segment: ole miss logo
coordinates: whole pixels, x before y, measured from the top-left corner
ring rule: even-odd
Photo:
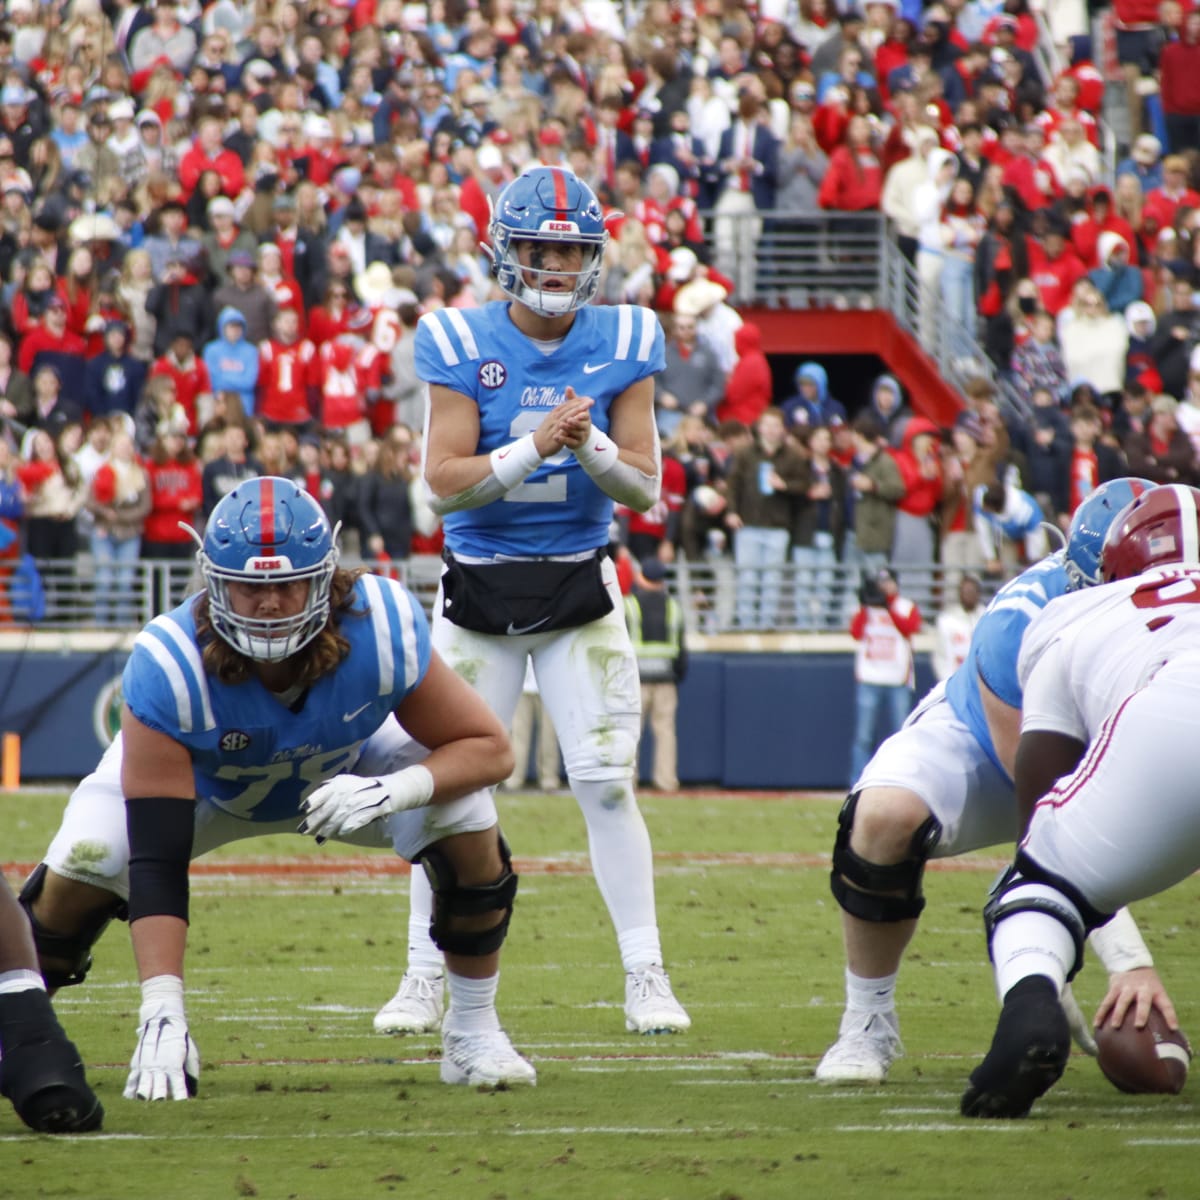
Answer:
[[[478,373],[479,382],[484,387],[491,389],[496,389],[503,386],[507,378],[507,372],[503,364],[495,360],[490,360],[481,364]]]

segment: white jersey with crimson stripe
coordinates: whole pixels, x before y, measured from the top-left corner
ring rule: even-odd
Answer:
[[[1023,689],[1022,731],[1054,731],[1089,743],[1107,718],[1131,694],[1146,684],[1165,663],[1184,654],[1200,655],[1200,566],[1167,566],[1131,578],[1057,598],[1031,623],[1022,641],[1017,673]]]

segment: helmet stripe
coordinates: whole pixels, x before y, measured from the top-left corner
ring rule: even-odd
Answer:
[[[264,553],[273,555],[275,548],[274,524],[275,520],[274,507],[274,481],[269,475],[261,479],[261,502],[259,539]]]
[[[1186,564],[1194,564],[1200,561],[1200,531],[1198,527],[1200,516],[1197,511],[1195,490],[1187,485],[1170,485],[1176,496],[1180,511],[1180,527],[1183,544],[1180,561]]]
[[[554,183],[554,206],[557,211],[556,216],[558,220],[563,221],[567,219],[566,209],[568,205],[568,201],[565,172],[560,169],[556,169],[551,172]]]

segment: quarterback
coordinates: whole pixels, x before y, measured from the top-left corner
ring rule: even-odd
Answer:
[[[1021,690],[1015,674],[1018,651],[1029,622],[1058,596],[1099,582],[1099,557],[1105,533],[1125,502],[1154,485],[1147,481],[1124,479],[1103,484],[1078,508],[1069,529],[1066,548],[1032,566],[998,592],[974,630],[965,662],[946,682],[935,687],[900,730],[882,745],[856,782],[841,813],[833,854],[832,891],[840,906],[846,955],[846,1003],[837,1040],[818,1064],[815,1077],[822,1083],[882,1083],[901,1048],[894,996],[900,964],[923,908],[922,879],[926,860],[1016,841],[1020,829],[1011,773],[1021,707]],[[1093,947],[1113,979],[1099,1015],[1116,1006],[1122,1013],[1133,999],[1153,997],[1165,1013],[1170,1006],[1132,917],[1124,912],[1093,940]],[[1074,1030],[1083,1047],[1094,1054],[1092,1035],[1068,991],[1063,998],[1072,1011]]]
[[[989,1054],[971,1076],[960,1107],[967,1117],[1021,1117],[1062,1075],[1070,1042],[1058,997],[1081,966],[1084,938],[1107,927],[1120,907],[1163,891],[1200,869],[1200,811],[1196,803],[1195,741],[1200,682],[1200,490],[1166,484],[1144,493],[1118,514],[1103,547],[1104,586],[1052,606],[1032,622],[1022,645],[1018,669],[1025,696],[1016,761],[1016,799],[1029,824],[1012,866],[995,887],[984,912],[998,993],[1004,1001]],[[1170,1028],[1178,1028],[1175,1013],[1155,1000]],[[1149,999],[1138,1003],[1137,1021],[1144,1024],[1149,1013]]]
[[[422,316],[415,339],[416,372],[430,387],[424,470],[434,509],[445,516],[446,563],[433,620],[433,643],[451,666],[472,684],[506,725],[511,722],[529,662],[559,738],[569,782],[587,825],[593,871],[615,927],[624,972],[626,1027],[641,1033],[684,1031],[691,1022],[672,992],[665,972],[656,915],[651,846],[633,789],[641,721],[638,672],[612,563],[606,554],[614,499],[636,511],[646,511],[660,495],[661,463],[653,412],[654,377],[664,366],[664,333],[651,310],[633,306],[594,307],[607,235],[599,203],[589,187],[567,170],[538,166],[514,179],[498,197],[491,233],[494,277],[508,299],[468,310],[442,309]],[[415,1032],[437,1028],[442,1014],[441,957],[428,939],[428,889],[414,874],[408,969],[396,995],[375,1018],[380,1032]]]
[[[503,727],[482,701],[432,650],[425,616],[413,597],[390,579],[339,569],[336,536],[319,505],[289,480],[266,476],[242,482],[214,507],[196,556],[205,589],[141,630],[124,672],[122,730],[93,773],[75,789],[44,861],[21,889],[48,985],[80,983],[91,964],[90,949],[112,916],[128,918],[142,990],[139,1036],[124,1093],[127,1099],[185,1099],[198,1088],[199,1062],[184,1004],[184,964],[189,911],[188,867],[191,859],[230,841],[285,831],[384,847],[424,866],[433,890],[432,935],[446,955],[451,1006],[443,1030],[442,1080],[465,1084],[535,1083],[535,1069],[512,1048],[495,1013],[499,955],[517,886],[489,789],[511,770],[511,753]]]

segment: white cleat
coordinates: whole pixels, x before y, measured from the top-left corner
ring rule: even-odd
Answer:
[[[894,1060],[903,1054],[896,1016],[891,1014],[871,1014],[864,1023],[859,1016],[849,1026],[844,1018],[838,1039],[826,1053],[816,1068],[815,1077],[818,1082],[826,1084],[853,1084],[876,1085],[883,1083]]]
[[[661,966],[652,965],[626,974],[625,1014],[627,1031],[643,1034],[653,1034],[683,1032],[691,1027],[690,1017],[673,995],[668,977]]]
[[[537,1078],[535,1068],[515,1050],[506,1034],[501,1029],[489,1032],[459,1033],[443,1031],[443,1054],[440,1073],[442,1082],[449,1084],[492,1087],[519,1085],[536,1086]]]
[[[432,977],[406,972],[394,997],[385,1004],[374,1017],[373,1026],[376,1032],[383,1034],[414,1034],[436,1032],[441,1028],[444,1012],[444,978],[440,975]]]

